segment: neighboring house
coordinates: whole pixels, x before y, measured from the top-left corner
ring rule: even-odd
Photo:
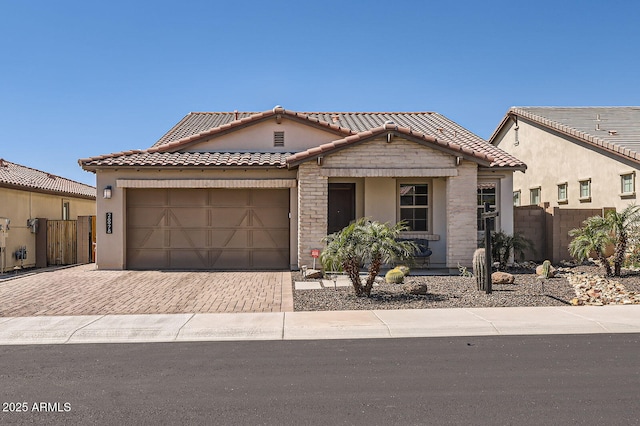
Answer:
[[[535,205],[547,202],[552,206],[575,208],[610,207],[623,208],[636,199],[636,173],[640,168],[640,107],[515,107],[510,109],[489,142],[527,163],[527,173],[514,176],[514,204],[519,205]]]
[[[13,270],[15,266],[31,267],[36,266],[37,259],[41,260],[37,266],[47,266],[46,239],[47,228],[45,224],[46,220],[76,220],[81,216],[94,216],[96,208],[96,191],[94,187],[80,183],[45,172],[0,159],[0,224],[3,228],[0,233],[0,247],[3,239],[5,247],[0,256],[0,267],[2,271]],[[42,236],[43,246],[36,250],[38,234]],[[22,249],[26,250],[26,256],[15,255]],[[8,232],[6,228],[7,218],[10,222]]]
[[[406,220],[412,229],[405,237],[428,239],[433,252],[429,266],[457,270],[457,264],[468,265],[476,248],[479,198],[490,202],[501,211],[497,227],[512,231],[512,174],[525,169],[524,163],[437,113],[300,113],[277,107],[267,112],[190,113],[149,149],[116,153],[78,160],[83,169],[96,172],[98,191],[109,190],[108,198],[98,196],[98,269],[295,269],[313,262],[311,250],[323,248],[322,238],[362,216],[389,223]]]
[[[555,261],[570,258],[566,248],[568,244],[568,230],[579,226],[586,217],[602,213],[603,209],[614,208],[619,210],[636,201],[636,182],[637,172],[640,168],[640,107],[515,107],[510,109],[490,139],[490,143],[527,163],[527,173],[515,174],[513,182],[513,200],[515,206],[525,206],[530,213],[536,211],[535,206],[543,208],[547,216],[546,230],[540,230],[543,255],[539,253],[539,258],[548,257]],[[520,227],[516,208],[516,229]],[[563,219],[556,219],[557,215],[563,215]],[[553,215],[555,225],[550,222]],[[526,222],[532,218],[522,218]]]

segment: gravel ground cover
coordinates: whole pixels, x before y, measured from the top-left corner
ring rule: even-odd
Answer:
[[[571,268],[564,268],[556,277],[544,280],[537,277],[533,271],[508,271],[515,276],[515,284],[493,284],[493,293],[489,294],[477,290],[474,277],[450,276],[419,276],[411,275],[405,278],[405,283],[427,283],[428,295],[411,295],[404,292],[401,285],[381,283],[373,288],[371,297],[356,297],[351,287],[334,288],[325,288],[318,290],[294,290],[294,311],[372,310],[397,309],[456,308],[489,307],[559,306],[567,305],[577,294],[567,278],[567,274],[592,274],[603,275],[603,270],[595,266],[579,266]],[[629,292],[640,293],[640,272],[623,270],[623,277],[612,278],[622,283]],[[295,281],[304,281],[300,273],[292,273],[292,287]]]

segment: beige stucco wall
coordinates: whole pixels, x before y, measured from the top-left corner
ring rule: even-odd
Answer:
[[[319,129],[284,118],[280,125],[273,119],[246,127],[221,136],[211,138],[185,148],[184,151],[197,152],[225,151],[234,152],[299,152],[343,137],[334,133]],[[274,147],[274,131],[285,131],[285,140],[284,147]]]
[[[126,269],[126,188],[118,187],[118,180],[149,180],[170,182],[175,181],[198,181],[214,179],[230,180],[243,179],[296,179],[296,171],[270,169],[266,170],[252,170],[236,169],[219,170],[201,169],[189,171],[171,170],[128,169],[110,170],[97,170],[96,176],[98,192],[100,195],[97,200],[97,243],[96,266],[100,269]],[[113,234],[106,234],[106,212],[113,212]],[[297,261],[296,246],[298,241],[292,237],[291,252],[291,262],[293,266]],[[291,233],[297,226],[297,214],[293,203],[289,205],[292,210],[291,219]],[[107,185],[112,187],[112,198],[107,200],[101,196],[103,190]],[[296,200],[296,194],[297,188],[290,188],[290,200]]]
[[[513,191],[521,190],[521,205],[530,205],[530,188],[541,187],[541,203],[548,202],[550,207],[571,208],[591,208],[614,207],[620,209],[636,201],[635,197],[621,197],[621,174],[638,171],[640,167],[629,161],[617,159],[596,149],[577,142],[571,138],[550,131],[523,119],[519,119],[518,141],[516,145],[516,133],[513,122],[509,123],[496,139],[498,146],[527,164],[526,173],[515,173],[513,180]],[[579,201],[579,181],[591,178],[591,201]],[[564,182],[568,183],[568,203],[559,203],[557,185]]]
[[[79,216],[96,215],[96,202],[91,200],[62,195],[47,194],[0,187],[0,217],[5,217],[12,220],[6,242],[6,270],[11,270],[15,266],[20,265],[20,261],[14,260],[13,253],[22,246],[27,246],[27,259],[23,262],[23,267],[34,267],[36,260],[36,236],[27,225],[27,220],[34,218],[45,218],[51,220],[62,220],[62,201],[70,201],[70,219],[75,220]],[[3,262],[0,258],[0,267]]]

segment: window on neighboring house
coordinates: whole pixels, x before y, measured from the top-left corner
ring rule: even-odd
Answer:
[[[536,205],[540,204],[541,200],[541,189],[542,188],[539,187],[535,188],[531,188],[530,191],[530,204],[532,205]]]
[[[580,201],[590,201],[591,199],[591,179],[584,179],[579,181],[580,189]]]
[[[284,131],[274,131],[274,147],[284,147],[284,139],[285,135]]]
[[[408,183],[401,183],[399,188],[400,206],[400,220],[406,222],[411,231],[428,231],[428,210],[429,206],[428,199],[428,185],[425,183],[418,184]]]
[[[62,209],[62,220],[70,220],[70,202],[66,200],[63,200]]]
[[[513,205],[517,207],[521,205],[521,191],[519,190],[513,192]]]
[[[484,221],[481,216],[484,211],[484,207],[485,203],[489,203],[490,207],[490,211],[496,211],[496,183],[479,183],[477,191],[477,227],[478,231],[484,231]],[[495,218],[491,222],[491,230],[495,230]]]
[[[635,172],[630,172],[632,173],[621,174],[621,195],[624,196],[635,195]]]
[[[565,183],[558,184],[558,203],[567,203],[568,201],[568,185],[565,181]]]

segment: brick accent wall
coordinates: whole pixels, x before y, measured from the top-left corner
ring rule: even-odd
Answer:
[[[300,164],[298,171],[298,266],[307,265],[311,267],[313,260],[310,253],[311,249],[322,248],[324,245],[321,240],[326,236],[327,227],[328,199],[328,178],[320,175],[320,169],[315,162],[308,162]],[[316,259],[316,267],[320,264]]]
[[[464,266],[470,267],[474,251],[477,247],[476,237],[477,233],[476,205],[477,201],[477,164],[464,160],[458,168],[458,176],[448,178],[446,187],[447,237],[447,247],[446,264],[448,268],[455,269],[459,263]]]
[[[370,141],[337,152],[325,158],[323,167],[336,168],[360,168],[383,169],[394,168],[402,170],[407,169],[441,168],[450,167],[455,167],[455,158],[450,155],[405,139],[395,137],[390,144],[383,138]]]

